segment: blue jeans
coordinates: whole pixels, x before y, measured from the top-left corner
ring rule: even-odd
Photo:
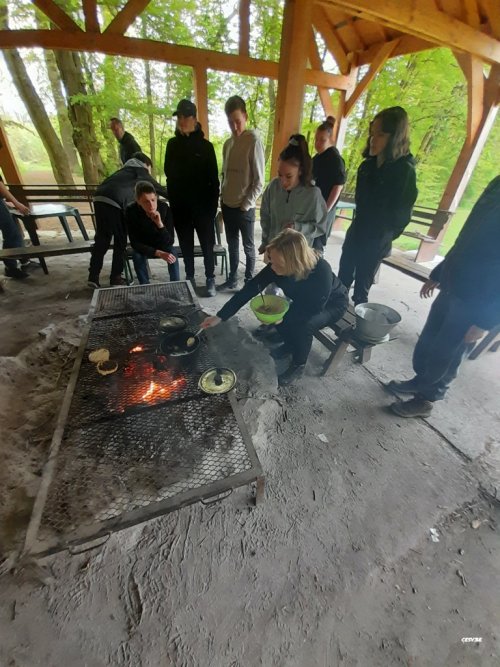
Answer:
[[[414,351],[413,358],[413,367],[416,374],[415,380],[419,396],[431,401],[443,399],[451,383],[457,375],[459,367],[462,361],[474,348],[474,343],[468,343],[464,342],[465,335],[470,327],[475,323],[470,312],[470,308],[466,302],[448,293],[441,291],[435,300]]]
[[[23,247],[23,238],[17,222],[12,216],[3,200],[0,199],[0,228],[3,238],[3,249],[10,249]],[[17,260],[13,259],[5,259],[4,262],[6,269],[15,269],[17,266]]]
[[[135,271],[140,284],[149,284],[149,279],[147,261],[148,258],[145,255],[141,254],[134,250],[132,256]],[[180,281],[179,262],[177,258],[174,264],[168,264],[168,268],[169,276],[171,281]],[[169,252],[177,257],[177,251],[172,246],[164,252]]]

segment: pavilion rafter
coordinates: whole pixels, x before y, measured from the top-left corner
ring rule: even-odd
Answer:
[[[100,32],[100,29],[97,12],[97,4],[96,0],[82,0],[82,5],[85,19],[85,23],[86,31],[91,32]]]
[[[76,31],[83,32],[76,22],[53,1],[55,0],[33,0],[33,4],[49,18],[51,22],[61,30],[70,31]]]
[[[372,0],[316,0],[321,4],[332,7],[336,7],[355,16],[378,22],[393,29],[433,42],[435,46],[439,45],[470,53],[492,63],[500,63],[500,41],[478,30],[449,14],[438,10],[434,4],[428,0],[424,3],[413,0],[385,0],[379,3]]]
[[[127,30],[134,21],[144,10],[150,2],[150,0],[128,0],[127,4],[124,7],[112,20],[105,30],[104,34],[120,35],[124,35]]]

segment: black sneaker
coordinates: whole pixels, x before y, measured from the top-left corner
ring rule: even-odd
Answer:
[[[127,283],[123,276],[119,275],[120,276],[112,276],[110,279],[110,286],[125,286],[128,284]]]
[[[194,276],[186,276],[186,281],[189,281],[191,284],[194,290],[196,287],[196,280]]]
[[[301,378],[303,374],[305,368],[305,364],[301,365],[297,365],[292,362],[289,367],[281,374],[278,377],[278,384],[280,387],[287,386],[296,380]]]
[[[207,296],[211,297],[215,297],[216,296],[216,292],[215,279],[211,278],[206,281]]]
[[[29,277],[27,273],[21,269],[17,267],[12,267],[14,268],[5,268],[4,272],[6,277],[12,278],[18,280],[22,280]]]
[[[88,286],[94,289],[100,289],[100,284],[98,280],[93,280],[89,279],[87,284]]]
[[[234,290],[238,289],[238,282],[237,278],[231,278],[231,277],[221,285],[221,289],[229,289]]]
[[[418,386],[417,379],[413,377],[413,379],[405,381],[396,381],[392,380],[387,384],[387,388],[391,391],[401,394],[413,394],[418,393]]]
[[[424,418],[430,416],[433,408],[433,403],[425,399],[418,397],[416,397],[408,401],[395,403],[390,406],[391,410],[398,416],[406,418],[413,418],[420,417]]]

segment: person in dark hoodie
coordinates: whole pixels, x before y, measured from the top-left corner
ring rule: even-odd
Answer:
[[[369,137],[363,153],[365,159],[358,169],[355,193],[356,209],[353,220],[346,234],[339,266],[339,278],[349,290],[354,280],[353,302],[357,304],[367,302],[369,292],[382,259],[390,253],[393,240],[399,237],[410,221],[413,206],[417,196],[415,164],[410,149],[408,116],[403,108],[398,106],[385,109],[378,113],[370,124]]]
[[[172,216],[167,202],[158,200],[154,186],[149,181],[139,181],[135,187],[135,202],[128,205],[125,212],[125,219],[131,245],[133,249],[133,261],[136,273],[140,284],[149,284],[149,278],[147,264],[147,259],[159,258],[167,263],[170,280],[179,281],[179,268],[176,251],[174,247],[174,230]]]
[[[428,317],[413,354],[414,377],[406,381],[393,381],[387,386],[397,393],[414,395],[410,401],[394,403],[391,407],[396,414],[403,417],[425,417],[430,415],[435,401],[443,399],[451,383],[457,375],[460,364],[487,330],[495,329],[500,323],[500,175],[491,181],[473,208],[453,246],[443,261],[434,268],[420,292],[422,298],[430,298],[437,287],[440,291],[432,306]]]
[[[177,117],[177,126],[175,136],[168,141],[165,154],[164,169],[167,180],[168,197],[172,213],[174,225],[182,252],[187,279],[194,283],[194,231],[197,234],[204,258],[207,293],[210,297],[216,295],[214,268],[214,253],[215,233],[214,222],[218,204],[219,192],[219,183],[217,162],[213,145],[206,139],[196,116],[197,112],[196,107],[190,100],[182,99],[173,115]]]
[[[154,187],[156,192],[164,197],[168,196],[166,189],[154,180],[150,173],[152,164],[150,158],[143,153],[137,152],[134,157],[126,162],[123,167],[104,180],[97,188],[93,199],[94,203],[96,229],[94,246],[92,250],[89,271],[88,286],[95,288],[100,288],[99,279],[103,264],[103,259],[113,240],[113,253],[110,280],[110,286],[124,285],[125,281],[122,275],[127,238],[124,216],[125,208],[134,201],[136,181],[149,181]]]
[[[112,117],[110,120],[110,129],[119,143],[119,154],[122,165],[132,158],[136,152],[142,152],[142,149],[131,133],[125,131],[122,121],[116,117]]]

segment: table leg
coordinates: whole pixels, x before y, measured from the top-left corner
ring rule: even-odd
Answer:
[[[73,238],[72,235],[66,216],[58,216],[64,231],[67,237],[69,242],[73,242]]]
[[[41,246],[40,241],[37,232],[37,226],[36,219],[32,216],[23,216],[21,219],[26,230],[27,231],[33,246]],[[45,274],[48,274],[48,269],[44,257],[38,257],[41,266]]]
[[[90,240],[82,219],[78,210],[74,210],[74,216],[81,233],[85,241],[86,240]]]

